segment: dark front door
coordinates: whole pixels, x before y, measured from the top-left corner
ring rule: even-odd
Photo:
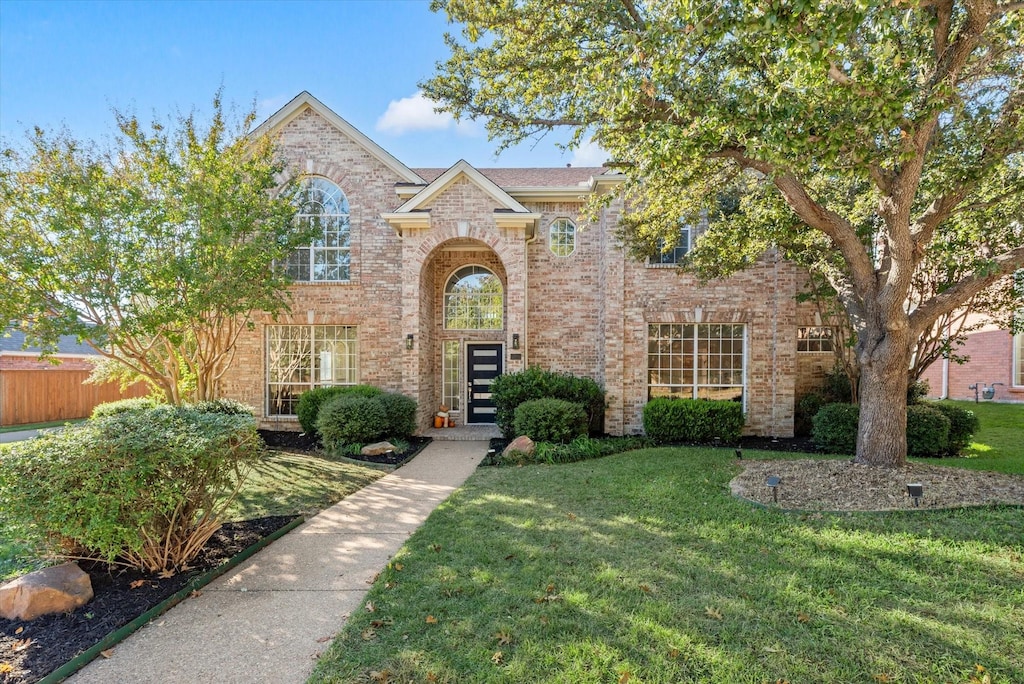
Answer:
[[[494,423],[496,418],[496,412],[491,393],[491,384],[496,377],[502,373],[503,353],[503,344],[467,344],[467,416],[466,420],[467,424]]]

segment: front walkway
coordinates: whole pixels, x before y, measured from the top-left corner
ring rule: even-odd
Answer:
[[[341,629],[348,615],[358,608],[377,574],[434,509],[467,479],[488,451],[487,441],[434,441],[407,464],[314,517],[203,589],[199,597],[189,598],[115,647],[110,659],[98,659],[67,681],[77,684],[143,683],[164,684],[214,682],[221,684],[263,682],[284,684],[304,682],[314,667],[317,655],[329,647],[331,637]]]

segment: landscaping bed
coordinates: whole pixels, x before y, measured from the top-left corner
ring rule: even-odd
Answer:
[[[259,434],[270,448],[322,456],[323,450],[317,437],[309,434],[291,431],[281,431],[259,430]],[[345,457],[368,463],[398,467],[409,461],[432,441],[430,437],[419,437],[415,436],[407,439],[408,448],[390,453],[372,456],[354,453]]]
[[[190,582],[211,571],[292,521],[296,516],[274,516],[244,521],[225,523],[212,537],[187,571],[167,578],[130,569],[112,568],[104,563],[84,561],[79,564],[90,576],[95,597],[85,605],[70,613],[44,616],[32,621],[8,620],[0,619],[0,684],[19,684],[37,681],[101,640],[108,634],[125,625],[182,589]]]

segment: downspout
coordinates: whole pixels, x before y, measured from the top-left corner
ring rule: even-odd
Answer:
[[[523,337],[521,344],[520,353],[522,354],[523,370],[525,370],[529,367],[528,358],[530,346],[529,329],[529,262],[528,258],[529,250],[529,245],[537,241],[539,235],[539,225],[531,238],[524,240],[524,308]]]
[[[777,428],[777,384],[778,362],[778,327],[779,269],[779,254],[776,246],[773,261],[773,283],[772,306],[772,371],[771,380],[772,402],[772,421],[771,434],[774,440],[778,435]]]
[[[940,397],[940,399],[948,399],[949,385],[949,365],[950,361],[947,355],[943,358],[942,375],[942,387]]]

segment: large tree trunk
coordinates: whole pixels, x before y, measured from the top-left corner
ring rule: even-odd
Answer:
[[[910,337],[906,331],[895,332],[890,330],[876,335],[867,334],[867,338],[876,342],[858,350],[861,369],[859,386],[860,398],[860,413],[856,453],[856,463],[886,467],[900,467],[905,465],[907,452],[906,435],[906,406]]]

